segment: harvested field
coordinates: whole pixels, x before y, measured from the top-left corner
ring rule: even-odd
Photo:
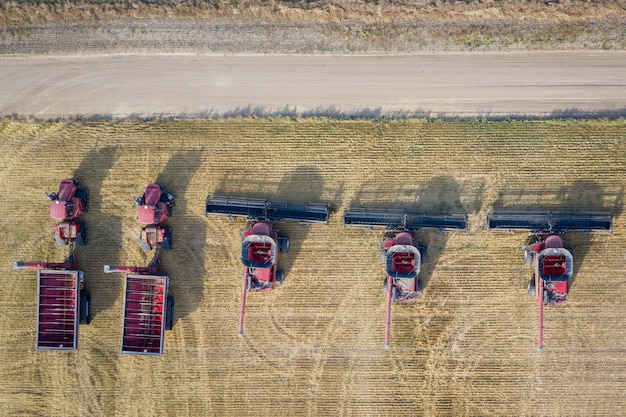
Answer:
[[[280,118],[195,121],[60,122],[43,124],[8,120],[0,122],[0,219],[5,241],[0,250],[0,409],[4,415],[123,416],[247,415],[298,416],[338,415],[423,416],[473,415],[616,416],[626,410],[626,226],[622,213],[626,181],[626,121],[474,122],[378,121]],[[94,316],[91,325],[81,327],[78,352],[35,352],[36,273],[11,270],[13,260],[62,260],[64,252],[51,237],[54,221],[48,218],[44,192],[54,190],[61,178],[77,176],[91,192],[91,209],[84,217],[90,228],[90,244],[77,253],[93,298]],[[150,258],[140,250],[133,199],[152,181],[162,182],[180,198],[169,223],[174,229],[174,249],[162,255],[176,301],[175,329],[166,335],[163,357],[120,356],[123,276],[103,273],[103,264],[146,264]],[[495,207],[615,210],[614,235],[566,236],[574,251],[576,271],[568,305],[545,309],[545,353],[536,352],[536,304],[525,294],[530,271],[521,258],[525,235],[488,234],[485,229],[486,212]],[[467,209],[471,221],[469,234],[422,234],[431,256],[423,266],[424,296],[414,305],[394,306],[390,350],[383,350],[384,298],[379,288],[384,274],[377,247],[382,232],[342,229],[342,208],[352,205],[441,210]],[[207,193],[255,196],[288,202],[330,201],[334,210],[329,227],[285,224],[279,227],[291,239],[291,252],[279,259],[287,280],[275,293],[249,295],[244,339],[236,338],[240,294],[240,232],[245,222],[203,217]]]

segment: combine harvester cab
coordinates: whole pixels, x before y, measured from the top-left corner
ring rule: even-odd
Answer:
[[[140,224],[148,225],[141,229],[140,238],[140,242],[141,246],[144,251],[149,251],[156,248],[160,248],[164,250],[171,250],[172,246],[172,233],[171,228],[158,224],[170,218],[175,202],[176,196],[168,193],[164,185],[157,184],[148,184],[142,197],[134,198],[138,208],[138,214],[137,218]]]
[[[169,293],[169,277],[162,272],[158,249],[149,267],[104,265],[104,273],[120,272],[125,274],[124,305],[123,331],[121,353],[142,355],[159,356],[163,354],[164,336],[164,331],[173,329],[173,317],[174,299]]]
[[[422,295],[422,283],[418,276],[420,271],[421,263],[426,258],[427,250],[426,246],[419,246],[412,233],[430,229],[442,232],[449,231],[467,231],[467,213],[459,214],[412,214],[402,210],[366,208],[352,208],[344,212],[344,227],[359,227],[369,229],[376,227],[384,227],[386,236],[380,245],[386,268],[386,276],[383,286],[383,290],[386,294],[386,311],[385,348],[389,348],[391,321],[391,302],[408,303],[415,302],[418,296]]]
[[[544,211],[531,212],[511,211],[493,211],[487,215],[488,231],[503,230],[510,233],[521,230],[529,231],[532,240],[530,244],[522,247],[526,264],[533,265],[533,275],[528,285],[528,294],[535,297],[539,307],[538,327],[539,327],[538,345],[539,352],[543,351],[543,305],[562,304],[567,301],[569,289],[569,283],[574,273],[572,252],[564,247],[564,242],[560,235],[572,231],[587,233],[603,232],[612,233],[613,217],[612,212],[589,212],[567,213]]]
[[[50,201],[49,212],[51,218],[57,220],[62,220],[56,225],[54,236],[57,243],[62,246],[75,242],[77,246],[85,246],[87,242],[87,225],[74,221],[89,209],[89,193],[87,189],[81,187],[79,181],[72,179],[65,179],[60,182],[58,193],[46,193]]]
[[[243,337],[243,324],[247,291],[259,292],[272,291],[284,280],[283,271],[277,269],[277,253],[287,253],[289,249],[289,239],[278,234],[275,224],[282,221],[290,220],[297,221],[304,225],[319,223],[328,224],[330,209],[328,204],[293,205],[279,204],[274,204],[267,200],[238,197],[222,196],[214,196],[208,195],[206,203],[206,216],[212,215],[225,216],[231,219],[238,217],[245,217],[249,224],[243,232],[241,259],[244,266],[242,281],[242,302],[240,312],[238,333],[239,337]]]
[[[27,262],[19,261],[14,263],[14,269],[38,269],[37,294],[37,322],[36,347],[37,351],[48,350],[76,350],[78,346],[78,334],[79,324],[89,324],[91,320],[91,297],[88,291],[83,289],[84,272],[77,269],[76,259],[71,249],[66,262],[57,263],[43,262]]]

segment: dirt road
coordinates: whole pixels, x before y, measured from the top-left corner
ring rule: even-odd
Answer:
[[[72,115],[114,117],[165,115],[209,116],[263,114],[365,116],[409,115],[506,117],[512,115],[545,117],[554,116],[613,116],[626,114],[626,52],[547,52],[425,54],[404,56],[246,55],[119,55],[75,57],[0,58],[0,116],[16,114],[41,118],[54,118]]]

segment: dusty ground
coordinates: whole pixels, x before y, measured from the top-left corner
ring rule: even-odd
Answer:
[[[503,415],[616,416],[626,408],[626,277],[625,262],[626,226],[622,214],[626,172],[626,123],[596,121],[474,123],[337,121],[322,119],[236,119],[215,121],[40,124],[5,121],[0,124],[0,225],[5,236],[0,255],[0,407],[6,415],[122,416],[245,415],[310,416],[320,415],[495,416]],[[94,300],[95,316],[91,325],[80,329],[79,350],[73,353],[35,353],[35,273],[10,269],[14,260],[59,260],[64,253],[52,240],[53,221],[47,217],[45,191],[54,190],[60,178],[77,176],[92,192],[91,210],[84,217],[91,230],[89,245],[77,253]],[[139,229],[132,199],[149,182],[160,181],[180,197],[174,216],[167,222],[174,228],[174,250],[162,256],[176,299],[176,325],[166,336],[164,356],[159,358],[120,356],[123,277],[101,272],[104,263],[147,263],[137,241]],[[576,274],[568,305],[546,309],[544,354],[536,352],[536,304],[525,295],[530,269],[523,265],[521,247],[526,235],[487,234],[484,216],[493,207],[588,209],[613,209],[616,214],[614,235],[566,236],[575,253]],[[469,234],[421,234],[420,239],[429,246],[430,258],[424,265],[425,295],[413,306],[394,306],[390,351],[383,350],[384,300],[379,288],[384,274],[377,247],[381,232],[342,229],[341,211],[352,204],[445,210],[468,209],[471,224]],[[282,224],[280,230],[291,238],[291,252],[278,261],[286,273],[286,283],[274,293],[249,296],[245,339],[236,336],[240,292],[239,234],[245,222],[203,217],[205,195],[218,192],[294,202],[329,201],[334,209],[329,227]]]
[[[626,116],[626,52],[608,51],[541,52],[417,54],[409,56],[248,55],[242,56],[226,56],[183,54],[167,55],[155,54],[77,57],[5,57],[0,60],[0,79],[4,80],[4,88],[0,89],[0,116],[16,114],[45,120],[78,117],[112,118],[135,117],[175,117],[274,116],[279,114],[287,116],[386,117],[402,118],[411,117],[477,117],[495,119],[507,118],[608,117]]]
[[[0,54],[47,54],[176,51],[226,53],[412,53],[421,51],[501,50],[605,49],[620,50],[626,46],[626,4],[625,0],[599,1],[557,1],[477,0],[449,2],[417,0],[382,2],[340,0],[303,2],[246,0],[216,1],[114,1],[103,2],[94,0],[65,2],[9,1],[0,5]]]

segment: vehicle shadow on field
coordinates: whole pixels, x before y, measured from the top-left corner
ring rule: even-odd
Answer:
[[[599,211],[613,211],[615,217],[620,215],[623,206],[624,188],[614,195],[607,194],[599,184],[591,180],[576,180],[570,185],[551,188],[547,183],[542,189],[531,189],[501,190],[498,195],[498,199],[493,204],[493,210],[538,211],[578,212]],[[591,235],[577,232],[570,232],[563,235],[565,247],[571,249],[574,259],[574,273],[570,281],[570,288],[572,287],[577,276],[578,267],[584,264],[584,260],[590,250],[593,250]],[[523,252],[520,250],[520,264],[523,265]],[[525,203],[525,201],[536,201],[536,204]]]
[[[74,171],[74,177],[80,181],[82,185],[89,190],[89,211],[79,220],[87,224],[88,240],[86,249],[78,248],[76,252],[79,266],[85,273],[84,287],[92,294],[92,319],[97,316],[98,312],[107,310],[114,305],[119,294],[120,284],[119,277],[103,272],[103,259],[108,263],[116,263],[119,259],[122,235],[122,223],[120,217],[103,213],[102,184],[117,159],[115,146],[99,149],[94,149],[88,152],[81,162],[80,166]]]
[[[382,189],[379,182],[367,183],[361,186],[351,206],[353,208],[363,207],[385,209],[404,209],[411,213],[424,214],[447,214],[465,212],[465,208],[461,201],[461,188],[456,179],[450,176],[438,176],[433,178],[426,184],[415,187],[404,185],[400,182],[394,182],[397,186],[386,184]],[[430,230],[417,232],[413,234],[420,246],[426,246],[427,254],[421,265],[419,276],[424,289],[426,289],[435,268],[448,239],[448,234]],[[482,202],[477,201],[472,204],[481,206]],[[378,239],[383,240],[383,232]],[[384,272],[380,275],[384,280]],[[381,272],[385,266],[381,265]]]
[[[302,165],[296,167],[282,178],[278,183],[274,183],[231,177],[223,178],[218,188],[213,194],[218,195],[225,195],[241,197],[267,199],[273,203],[303,205],[318,203],[326,203],[320,200],[324,189],[324,181],[318,169],[311,166]],[[278,256],[278,268],[284,271],[285,280],[289,280],[289,274],[293,261],[299,256],[302,246],[308,234],[309,226],[304,226],[294,221],[286,221],[276,224],[280,236],[288,237],[290,245],[289,252]],[[268,191],[259,193],[259,189]],[[237,260],[241,254],[237,253]],[[245,183],[245,189],[241,185]]]
[[[189,150],[174,154],[169,160],[163,170],[156,179],[156,183],[164,185],[168,192],[177,196],[176,204],[172,212],[172,216],[166,220],[165,225],[172,228],[172,251],[161,251],[161,258],[164,271],[170,276],[170,290],[175,299],[174,322],[192,313],[200,303],[204,288],[204,274],[205,270],[204,255],[206,240],[206,226],[201,218],[195,217],[189,208],[189,202],[186,197],[191,180],[201,165],[203,153],[201,150]]]

